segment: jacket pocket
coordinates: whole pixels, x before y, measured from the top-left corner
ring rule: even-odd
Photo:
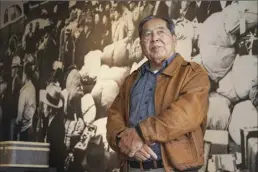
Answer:
[[[169,142],[165,143],[164,146],[165,150],[168,160],[172,166],[174,168],[181,171],[198,170],[204,163],[204,159],[203,152],[204,154],[203,143],[203,137],[202,132],[200,127],[194,131]]]
[[[165,144],[165,149],[167,153],[169,159],[171,163],[175,165],[178,164],[192,163],[197,161],[198,157],[197,156],[197,151],[193,142],[193,140],[191,136],[187,136],[185,135],[177,139],[170,141]]]

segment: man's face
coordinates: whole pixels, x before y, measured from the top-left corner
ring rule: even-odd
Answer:
[[[132,10],[136,7],[136,2],[133,1],[129,3],[129,9]]]
[[[94,21],[96,25],[100,22],[100,18],[99,14],[95,14],[94,19]]]
[[[102,19],[102,23],[105,27],[107,24],[107,22],[108,20],[106,15],[104,15]]]
[[[165,21],[161,19],[156,19],[156,18],[148,21],[143,25],[141,38],[141,42],[140,42],[144,55],[150,60],[153,67],[159,67],[161,66],[163,61],[164,61],[170,57],[175,53],[175,50],[176,36],[171,34],[170,30],[167,27],[167,25]]]
[[[99,9],[98,7],[99,12],[103,12],[104,8],[102,4],[99,4]]]
[[[11,76],[14,77],[18,74],[18,67],[13,67],[11,68],[12,70]]]
[[[110,4],[108,4],[104,7],[106,12],[109,12],[111,7],[110,8]]]
[[[190,1],[181,1],[181,9],[186,10],[188,7],[190,3]]]
[[[114,20],[116,20],[116,22],[119,18],[119,13],[116,11],[114,11]]]

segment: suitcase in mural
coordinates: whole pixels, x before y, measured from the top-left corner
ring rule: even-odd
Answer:
[[[0,142],[0,167],[24,167],[43,168],[48,168],[49,166],[49,143],[32,142],[12,141],[2,141],[4,142]]]
[[[211,158],[208,162],[208,172],[235,172],[237,171],[237,167],[236,162],[237,160],[235,155],[233,154],[213,154]]]
[[[210,154],[227,154],[228,152],[229,136],[228,131],[220,130],[206,130],[205,134],[204,139],[206,142],[210,142],[211,143]]]
[[[248,140],[254,137],[256,137],[257,139],[258,133],[258,127],[245,127],[242,129],[240,129],[241,143],[242,162],[243,167],[247,168],[248,160]]]
[[[201,169],[198,170],[198,172],[206,172],[207,170],[208,163],[210,154],[211,146],[212,143],[210,142],[206,142],[205,140],[204,147],[204,164]]]
[[[247,149],[247,159],[246,157],[248,164],[247,162],[247,166],[249,170],[249,172],[257,172],[258,170],[258,138],[250,138],[249,140],[248,138]]]
[[[39,168],[23,167],[0,167],[0,172],[56,172],[58,171],[54,168]]]

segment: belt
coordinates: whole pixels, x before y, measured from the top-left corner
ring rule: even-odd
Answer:
[[[128,161],[128,165],[129,164],[131,168],[140,168],[145,170],[152,169],[162,168],[164,167],[163,164],[162,160],[158,160],[156,161],[148,161],[144,162],[132,161]]]

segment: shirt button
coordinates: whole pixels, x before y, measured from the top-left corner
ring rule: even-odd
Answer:
[[[146,100],[145,104],[149,103],[147,102]]]
[[[152,91],[152,88],[150,88],[149,91]]]

